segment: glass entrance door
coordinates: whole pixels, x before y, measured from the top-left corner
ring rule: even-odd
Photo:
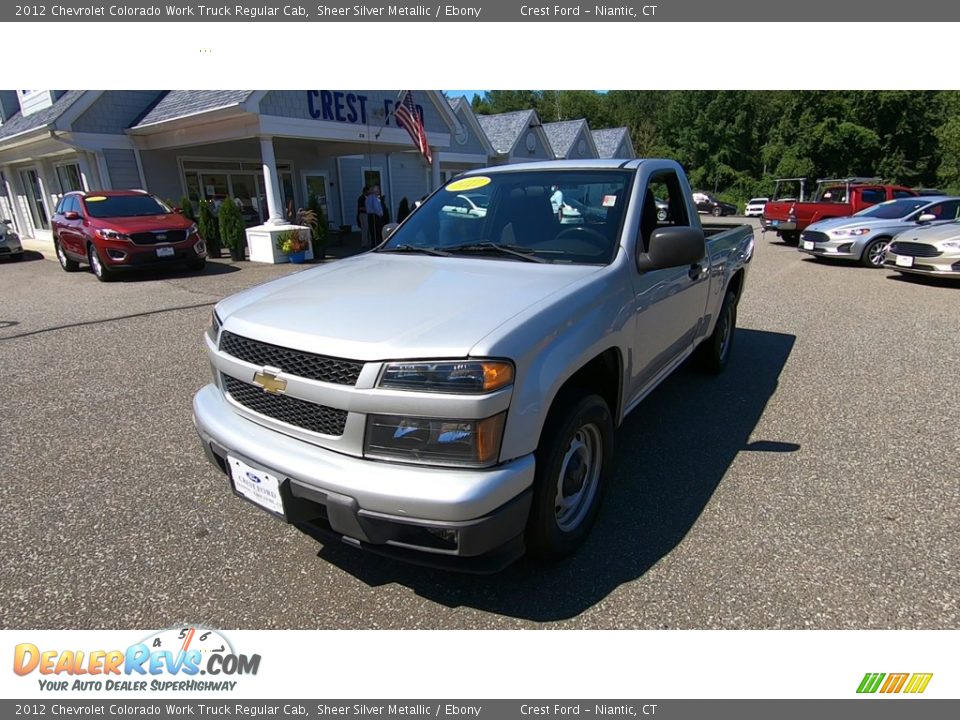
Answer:
[[[49,220],[43,200],[43,192],[37,172],[33,169],[21,170],[21,177],[28,202],[34,227],[45,230],[49,229]]]
[[[245,225],[249,227],[260,224],[262,220],[259,207],[259,196],[256,175],[243,173],[231,173],[230,178],[232,189],[231,194],[240,208],[244,218]]]

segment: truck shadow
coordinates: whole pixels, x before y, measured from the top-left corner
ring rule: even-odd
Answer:
[[[373,587],[396,582],[435,602],[448,607],[469,607],[516,618],[541,622],[562,620],[577,616],[606,597],[620,585],[638,579],[679,544],[694,525],[739,451],[794,452],[799,444],[770,439],[751,441],[751,436],[776,388],[796,338],[791,335],[739,328],[731,364],[721,376],[707,377],[683,367],[665,382],[630,415],[617,434],[617,466],[601,512],[588,541],[574,556],[554,565],[539,564],[523,559],[496,576],[474,576],[442,572],[403,564],[332,543],[325,545],[318,555]]]

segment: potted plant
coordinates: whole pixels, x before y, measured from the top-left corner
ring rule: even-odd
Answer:
[[[310,246],[309,240],[304,237],[299,230],[290,229],[279,233],[276,240],[278,250],[282,253],[286,255],[291,263],[299,264],[305,262],[306,253]]]
[[[221,248],[219,230],[219,226],[209,201],[200,201],[199,206],[198,229],[207,246],[208,256],[216,258],[220,256]]]
[[[318,197],[315,195],[311,197],[308,210],[304,212],[303,219],[308,221],[301,223],[309,226],[311,229],[312,243],[315,255],[322,262],[325,255],[325,250],[329,233],[328,222],[323,206],[320,202]]]
[[[220,236],[221,242],[229,248],[231,259],[237,261],[245,260],[246,240],[245,228],[241,211],[232,199],[226,197],[219,208],[218,217]]]

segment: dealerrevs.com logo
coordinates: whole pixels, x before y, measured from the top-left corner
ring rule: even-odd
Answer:
[[[856,691],[859,694],[871,694],[875,693],[888,694],[920,694],[924,692],[933,677],[932,673],[868,673],[864,675]]]
[[[40,689],[46,691],[233,691],[238,683],[235,677],[257,675],[262,656],[236,653],[229,641],[219,631],[198,627],[178,627],[159,632],[129,646],[125,650],[113,649],[46,649],[31,643],[22,643],[15,646],[13,669],[16,674],[24,677],[36,674]]]

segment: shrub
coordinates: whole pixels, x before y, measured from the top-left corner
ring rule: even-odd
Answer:
[[[244,248],[246,243],[245,228],[241,212],[232,198],[225,198],[221,204],[218,214],[220,241],[231,249],[237,250]]]
[[[328,220],[324,211],[323,206],[315,195],[310,198],[308,211],[313,213],[314,217],[314,223],[310,225],[311,229],[312,237],[315,246],[318,250],[321,261],[324,255],[323,250],[326,246],[328,235]]]
[[[209,201],[200,201],[199,206],[198,228],[201,236],[205,241],[207,245],[209,254],[214,257],[218,257],[221,249],[219,226],[217,219],[213,212],[212,206]]]
[[[194,222],[198,221],[197,219],[193,205],[189,197],[183,196],[180,200],[180,206],[183,216]]]
[[[276,241],[277,247],[280,252],[288,255],[292,253],[303,252],[309,248],[309,243],[299,230],[294,230],[286,230],[278,234]]]

